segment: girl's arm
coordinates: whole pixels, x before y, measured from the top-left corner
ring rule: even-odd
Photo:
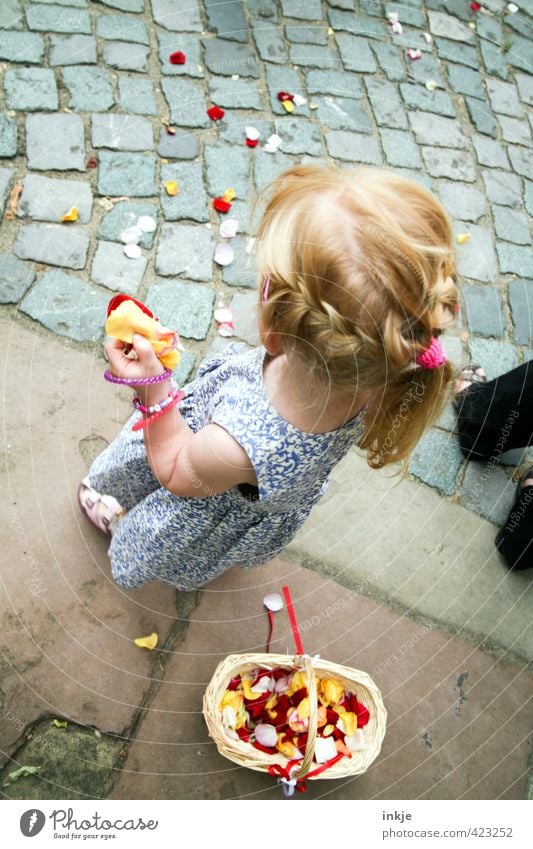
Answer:
[[[257,485],[255,473],[246,451],[221,427],[212,423],[196,433],[189,428],[177,408],[174,407],[144,429],[145,448],[150,465],[160,484],[176,495],[203,497],[226,491],[241,483]],[[109,340],[105,346],[112,372],[117,376],[132,379],[161,374],[164,370],[151,345],[143,336],[135,335],[133,345],[138,360],[131,360],[123,355],[123,343],[114,339]],[[136,388],[136,393],[144,405],[151,406],[165,399],[170,390],[170,380]]]

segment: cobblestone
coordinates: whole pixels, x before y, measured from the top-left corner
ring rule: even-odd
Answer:
[[[454,233],[469,233],[471,237],[466,243],[457,246],[457,267],[460,274],[471,279],[484,282],[495,282],[498,276],[498,267],[491,232],[483,226],[470,223],[454,222]]]
[[[154,21],[169,30],[180,32],[199,32],[203,30],[203,25],[197,0],[151,0]]]
[[[484,100],[486,95],[481,76],[477,70],[475,71],[449,62],[447,66],[448,79],[453,90],[458,93],[472,96]]]
[[[385,129],[381,129],[380,133],[382,144],[384,150],[387,163],[392,166],[407,168],[418,168],[422,166],[422,162],[418,148],[409,132]]]
[[[524,247],[520,245],[511,244],[507,242],[496,242],[496,249],[498,256],[501,273],[512,273],[529,278],[533,278],[533,254],[530,247]]]
[[[248,239],[239,236],[231,241],[235,254],[235,261],[222,269],[222,281],[228,285],[249,288],[256,288],[257,274],[257,269],[254,255],[248,252]]]
[[[211,324],[213,307],[215,295],[213,290],[194,283],[171,280],[154,284],[149,288],[147,300],[149,306],[160,319],[162,323],[177,329],[180,335],[185,338],[201,340],[206,337]]]
[[[260,58],[266,62],[272,62],[278,64],[286,64],[288,59],[288,51],[279,27],[260,21],[253,24],[252,30],[254,39]]]
[[[453,117],[456,115],[455,107],[446,92],[437,90],[431,92],[422,85],[400,84],[400,89],[404,102],[410,109],[423,110],[424,112],[435,113],[439,115]]]
[[[502,133],[502,138],[509,142],[529,146],[531,145],[531,132],[528,124],[524,121],[509,117],[500,116],[499,121]]]
[[[250,345],[256,346],[259,344],[258,323],[257,296],[255,293],[236,293],[231,300],[231,306],[234,316],[234,322],[238,338],[246,342]]]
[[[124,151],[132,151],[151,150],[154,146],[153,131],[152,124],[147,120],[137,116],[117,114],[105,114],[95,113],[92,117],[92,144],[94,148],[106,148]]]
[[[201,53],[201,43],[199,39],[193,38],[189,35],[179,35],[167,32],[157,32],[158,46],[158,55],[162,73],[166,76],[185,76],[199,78],[204,76],[203,63]],[[170,55],[176,50],[180,50],[186,54],[186,61],[184,65],[172,64],[169,59]]]
[[[59,104],[57,86],[53,71],[46,69],[28,68],[30,69],[7,69],[4,74],[4,84],[7,108],[22,111],[40,111],[57,110]]]
[[[514,485],[503,469],[497,466],[490,468],[490,473],[484,464],[469,463],[466,468],[465,477],[461,489],[461,497],[464,504],[470,509],[479,513],[490,521],[500,525],[505,524],[514,499]]]
[[[296,66],[312,67],[313,68],[338,70],[343,66],[336,52],[326,46],[315,45],[311,44],[293,44],[290,48],[290,61]]]
[[[511,83],[490,79],[487,79],[487,88],[490,101],[494,112],[520,118],[524,116],[524,111],[518,97],[518,93],[515,86]]]
[[[473,136],[472,140],[476,153],[477,159],[480,165],[488,166],[494,168],[510,169],[509,162],[505,148],[499,142],[480,136]]]
[[[512,207],[519,207],[521,204],[521,180],[514,174],[501,171],[492,171],[482,170],[482,176],[487,197],[491,202]]]
[[[0,59],[27,64],[42,62],[45,47],[43,38],[33,33],[13,32],[0,30]]]
[[[177,130],[174,135],[169,135],[165,129],[160,130],[160,138],[157,150],[160,157],[171,159],[195,159],[199,153],[199,144],[197,136],[192,132]]]
[[[102,217],[97,234],[98,238],[121,243],[121,234],[126,230],[136,225],[139,217],[149,215],[157,221],[159,213],[158,207],[145,202],[123,201],[114,205],[112,209]],[[139,242],[140,246],[146,249],[151,249],[155,236],[155,232],[150,233],[144,233]]]
[[[164,78],[161,84],[165,98],[170,110],[170,121],[182,127],[207,127],[210,123],[206,111],[207,107],[203,90],[197,83],[184,79]]]
[[[83,112],[106,111],[114,105],[115,101],[111,81],[108,74],[102,69],[77,65],[73,66],[63,67],[61,72],[65,85],[70,93],[69,108]]]
[[[408,129],[407,115],[404,108],[399,94],[398,87],[389,82],[373,78],[365,78],[365,85],[376,121],[379,126],[383,126],[395,129]]]
[[[63,171],[70,170],[85,171],[85,151],[83,123],[80,116],[58,113],[45,115],[29,115],[26,119],[26,146],[29,167],[36,170],[58,170]]]
[[[258,78],[260,74],[257,60],[249,47],[245,45],[232,43],[216,38],[205,41],[205,64],[210,72],[217,75],[228,76],[239,74],[240,76]]]
[[[55,35],[53,34],[49,36],[50,40],[49,64],[53,66],[59,66],[83,64],[96,64],[97,58],[96,41],[92,36],[84,35]]]
[[[92,263],[91,276],[92,281],[116,292],[122,292],[133,295],[137,294],[147,265],[147,259],[143,256],[136,259],[129,259],[123,252],[123,245],[110,241],[99,240]]]
[[[159,275],[164,276],[182,275],[193,280],[204,281],[210,280],[212,275],[213,240],[211,232],[200,226],[193,226],[167,223],[162,226],[156,257],[156,270]]]
[[[403,57],[403,52],[396,46],[385,43],[381,43],[374,41],[369,44],[379,64],[387,79],[391,81],[401,81],[407,78],[407,73]]]
[[[518,279],[511,282],[509,286],[509,298],[514,328],[515,339],[517,343],[525,345],[531,345],[533,341],[533,280]]]
[[[83,9],[64,7],[57,5],[44,5],[30,4],[26,9],[26,20],[30,30],[46,32],[73,33],[91,34],[91,20],[89,12]]]
[[[18,131],[16,122],[12,118],[5,114],[0,114],[0,157],[5,158],[11,158],[15,156],[17,152],[17,147]]]
[[[156,162],[155,157],[147,154],[102,151],[99,155],[98,184],[98,191],[100,195],[141,197],[150,197],[157,194],[155,179]]]
[[[447,148],[468,148],[468,142],[457,122],[445,117],[436,116],[430,113],[424,112],[409,112],[409,119],[417,141],[421,144],[425,144]]]
[[[0,5],[0,29],[15,29],[19,30],[23,28],[23,15],[19,0],[4,0]]]
[[[15,304],[19,302],[22,297],[32,284],[35,278],[35,272],[32,266],[20,260],[8,255],[0,255],[0,303],[4,304],[11,303]]]
[[[44,224],[42,225],[26,225],[21,227],[13,247],[13,252],[17,257],[60,267],[75,269],[81,269],[85,267],[89,244],[89,239],[87,234],[81,230],[53,224]]]
[[[331,129],[350,130],[366,133],[372,133],[373,129],[368,116],[364,108],[361,103],[353,99],[326,96],[315,98],[315,102],[318,106],[317,116],[321,123]]]
[[[97,36],[105,40],[118,41],[125,41],[129,43],[149,45],[149,37],[145,24],[140,20],[133,18],[127,18],[122,15],[111,15],[98,16],[96,22],[96,30]]]
[[[307,92],[312,95],[319,94],[359,99],[364,96],[361,80],[354,74],[350,74],[345,72],[322,70],[311,70],[306,73],[306,84]]]
[[[533,178],[533,151],[523,148],[512,146],[508,146],[508,152],[513,169],[519,174],[530,179]]]
[[[382,158],[376,140],[365,135],[344,131],[332,131],[326,134],[326,142],[329,155],[334,158],[346,161],[378,165],[382,164]]]
[[[301,24],[299,25],[286,25],[285,30],[286,39],[291,42],[311,44],[326,45],[328,40],[327,27],[323,22],[322,24],[309,26]]]
[[[233,80],[226,78],[220,78],[212,77],[209,81],[209,89],[212,102],[222,107],[230,109],[243,109],[262,110],[262,102],[261,95],[255,82],[247,80]]]
[[[90,187],[87,183],[77,180],[55,179],[31,173],[26,175],[23,182],[23,190],[19,200],[18,215],[23,218],[57,223],[66,212],[73,206],[77,207],[80,224],[87,224],[91,218],[93,200]]]
[[[516,367],[518,364],[516,351],[513,345],[500,340],[486,339],[478,337],[473,337],[468,343],[471,361],[481,363],[489,380],[495,379],[497,377]]]
[[[498,238],[518,244],[528,245],[531,240],[527,215],[523,213],[504,207],[493,205],[492,209],[495,231]]]
[[[515,80],[517,87],[520,100],[528,104],[533,106],[533,77],[522,73],[515,73]]]
[[[221,196],[228,187],[232,187],[241,199],[247,197],[248,189],[248,181],[249,161],[246,148],[231,148],[224,146],[213,146],[207,148],[205,152],[205,162],[207,177],[207,189],[212,197]]]
[[[122,111],[131,113],[152,116],[158,113],[153,84],[150,80],[144,80],[129,76],[122,76],[119,80],[119,104]]]
[[[349,71],[356,71],[360,73],[373,73],[376,69],[376,64],[369,46],[367,42],[364,38],[343,33],[339,33],[335,36],[345,69]]]
[[[505,80],[509,77],[508,62],[506,56],[500,47],[487,41],[481,41],[480,48],[486,73],[502,78],[501,79]]]
[[[270,104],[272,112],[279,115],[287,115],[277,96],[278,91],[289,91],[294,94],[306,95],[297,72],[293,69],[284,67],[283,68],[271,65],[266,67],[266,74],[267,88],[270,98]],[[298,110],[298,115],[309,115],[309,110],[307,106]]]
[[[436,41],[437,52],[440,59],[461,64],[472,69],[478,69],[478,58],[475,48],[462,43],[456,42],[441,38],[437,38]]]
[[[95,341],[102,335],[102,319],[107,307],[108,297],[83,282],[78,278],[56,270],[52,270],[44,273],[21,302],[20,310],[60,336],[65,336],[80,342]]]
[[[500,293],[492,286],[478,286],[464,283],[460,289],[466,305],[466,321],[471,332],[482,336],[502,338],[505,333],[506,323],[503,312],[502,299]]]
[[[409,467],[409,472],[427,484],[436,488],[446,495],[453,495],[455,491],[455,482],[463,459],[457,444],[450,436],[436,431],[431,431],[426,434],[415,448]]]
[[[478,99],[469,97],[465,97],[465,102],[471,122],[479,132],[493,137],[497,137],[497,126],[496,121],[491,111],[487,101],[482,101]]]
[[[247,24],[243,9],[242,4],[233,0],[222,4],[215,2],[206,2],[205,7],[208,23],[208,29],[229,40],[240,42],[247,42]]]
[[[205,222],[209,221],[208,208],[208,199],[203,182],[201,165],[196,163],[178,163],[180,164],[162,165],[161,170],[161,181],[162,185],[160,199],[163,215],[167,221],[174,221],[189,219],[199,222]],[[168,179],[178,182],[179,190],[177,196],[169,196],[162,186]]]
[[[108,42],[104,44],[103,51],[104,62],[114,68],[121,70],[142,72],[147,70],[149,49],[147,47],[140,45],[121,42]]]
[[[476,178],[474,161],[469,153],[456,150],[434,147],[422,147],[421,150],[426,167],[430,175],[436,177],[447,177],[454,180],[458,179],[467,182],[474,182]]]
[[[452,216],[460,220],[476,222],[486,214],[487,206],[484,194],[475,188],[467,186],[461,183],[446,181],[440,181],[438,187],[438,192],[442,202]]]

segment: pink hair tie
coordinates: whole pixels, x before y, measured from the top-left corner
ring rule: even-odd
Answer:
[[[430,345],[420,354],[416,358],[415,363],[425,369],[433,369],[441,367],[445,363],[447,359],[440,342],[437,337],[432,337]]]
[[[262,296],[261,301],[262,299],[262,303],[266,303],[268,299],[269,288],[270,282],[270,276],[271,275],[267,274],[264,279],[263,283]]]

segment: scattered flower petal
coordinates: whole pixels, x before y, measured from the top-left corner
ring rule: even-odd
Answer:
[[[431,92],[435,91],[438,86],[437,82],[435,80],[431,79],[426,81],[425,86],[427,90]]]
[[[294,110],[294,103],[290,100],[285,100],[281,102],[283,107],[287,113],[292,113]]]
[[[403,34],[403,29],[402,24],[398,21],[393,23],[392,24],[392,32],[396,34],[401,35]]]
[[[135,225],[124,230],[120,235],[120,240],[125,244],[137,244],[143,236],[143,232],[139,226]]]
[[[221,120],[225,114],[224,110],[217,106],[213,104],[207,111],[208,116],[215,121]]]
[[[457,234],[456,239],[457,243],[461,245],[467,242],[471,239],[471,233],[461,233]]]
[[[218,332],[220,336],[225,337],[233,337],[235,334],[234,328],[232,324],[222,323],[218,328]]]
[[[173,180],[167,180],[164,184],[164,188],[168,196],[173,196],[177,195],[179,190],[178,183]]]
[[[475,29],[476,27],[476,26],[475,22],[472,21],[468,23],[468,27],[471,29]]]
[[[222,199],[227,202],[231,202],[235,199],[236,195],[236,191],[232,188],[228,188],[224,193],[222,196]]]
[[[399,20],[399,13],[397,12],[392,11],[387,13],[387,18],[390,23],[397,23]]]
[[[476,12],[480,11],[481,9],[482,8],[480,3],[476,2],[471,2],[470,5],[470,9]]]
[[[234,218],[229,218],[222,221],[220,225],[219,231],[219,235],[223,238],[232,238],[236,235],[238,230],[239,224],[238,220]]]
[[[416,61],[422,57],[422,54],[420,49],[415,49],[411,48],[407,50],[407,55],[412,61]]]
[[[428,32],[423,32],[422,31],[421,36],[425,40],[427,44],[431,44],[433,40],[432,35]]]
[[[281,144],[282,140],[280,136],[276,134],[272,134],[268,139],[263,149],[269,153],[276,153]]]
[[[317,763],[322,764],[336,757],[337,753],[335,742],[332,737],[321,738],[317,737],[315,744],[315,759]]]
[[[73,222],[78,220],[78,211],[77,207],[73,206],[68,211],[68,212],[63,215],[60,220],[63,222]]]
[[[506,10],[511,14],[514,14],[519,11],[519,7],[515,4],[514,3],[510,3],[506,6]]]
[[[176,128],[172,126],[166,126],[166,130],[167,134],[172,136],[176,135]]]
[[[294,94],[293,99],[295,106],[300,107],[306,105],[307,101],[307,99],[301,95],[299,94]]]
[[[247,146],[251,148],[255,148],[257,146],[258,142],[258,140],[257,139],[253,140],[248,138],[246,138],[245,142]]]
[[[148,636],[144,637],[137,638],[133,641],[137,647],[144,648],[151,650],[155,649],[157,645],[158,641],[158,634],[154,632]]]
[[[178,50],[169,55],[169,63],[176,65],[184,65],[186,61],[186,56],[183,52]]]
[[[288,92],[284,91],[280,91],[277,95],[278,100],[282,102],[289,101],[293,101],[294,99],[294,95]]]
[[[284,605],[282,598],[278,593],[270,593],[265,596],[263,600],[263,604],[268,610],[276,612],[282,609]]]
[[[143,233],[148,233],[155,232],[157,225],[156,220],[152,216],[148,215],[143,215],[138,218],[137,225]]]
[[[289,688],[290,684],[288,676],[283,676],[276,681],[274,689],[276,693],[281,694],[286,693]]]
[[[357,729],[353,734],[345,736],[345,743],[350,750],[351,751],[359,751],[365,749],[364,733],[362,729]]]
[[[233,311],[228,307],[222,307],[215,310],[214,315],[215,320],[219,323],[225,323],[230,324],[233,320]]]
[[[226,201],[221,197],[218,197],[213,200],[213,207],[218,211],[224,213],[228,212],[231,208],[232,204],[230,202]]]
[[[86,166],[87,169],[93,169],[97,167],[98,165],[98,161],[96,157],[91,157],[87,159]]]
[[[246,136],[248,139],[257,141],[258,140],[260,136],[260,132],[255,127],[251,126],[246,126],[245,128],[245,132]]]
[[[312,102],[309,104],[309,108],[312,110],[314,110],[318,109],[318,104]]]
[[[129,243],[124,245],[123,252],[128,258],[133,259],[137,259],[141,257],[142,253],[140,248],[137,244],[133,243]]]
[[[265,723],[257,725],[254,730],[256,740],[262,745],[269,747],[273,747],[277,745],[278,739],[276,728],[272,725]]]
[[[226,266],[232,263],[234,259],[234,251],[232,247],[226,242],[221,242],[216,245],[214,256],[214,261],[218,264],[222,266]]]

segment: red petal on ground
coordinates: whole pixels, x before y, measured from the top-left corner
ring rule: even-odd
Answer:
[[[225,113],[220,107],[214,105],[207,110],[208,116],[213,120],[221,120]]]
[[[279,91],[277,95],[278,99],[283,102],[284,101],[288,101],[286,100],[293,101],[294,99],[294,95],[288,92],[283,91]]]
[[[225,201],[221,198],[215,198],[213,201],[213,207],[218,211],[223,213],[227,212],[231,209],[232,203]]]
[[[169,60],[171,64],[177,65],[181,65],[185,64],[186,60],[186,55],[181,51],[176,51],[169,55]]]
[[[248,139],[247,137],[246,141],[246,145],[251,148],[255,148],[257,146],[258,142],[257,138],[256,140]]]
[[[89,169],[93,169],[97,167],[98,165],[98,161],[96,157],[91,157],[87,160],[86,164],[86,168]]]
[[[481,10],[481,4],[476,2],[472,2],[470,3],[470,7],[473,11],[477,12]]]

